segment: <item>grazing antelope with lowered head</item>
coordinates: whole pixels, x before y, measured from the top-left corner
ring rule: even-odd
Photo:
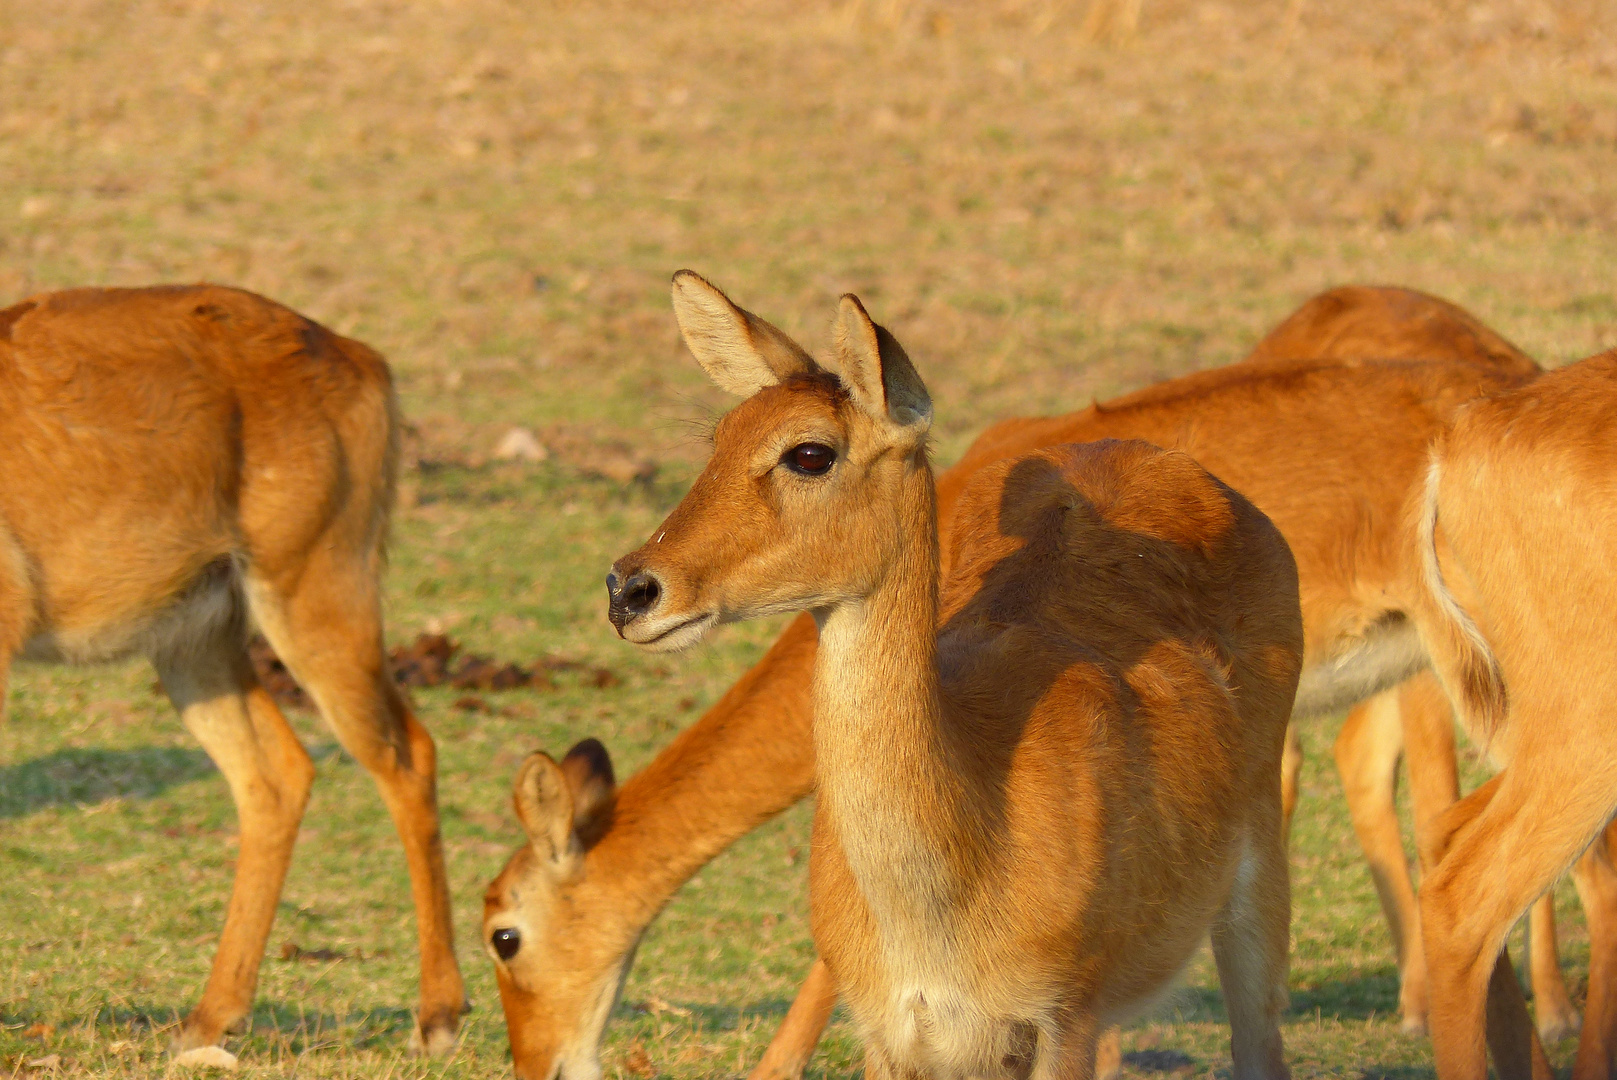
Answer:
[[[688,647],[715,624],[807,608],[820,626],[812,689],[818,798],[811,875],[814,940],[866,1037],[869,1077],[1092,1077],[1102,1031],[1144,1007],[1184,965],[1209,929],[1231,1023],[1236,1076],[1285,1076],[1280,1034],[1289,941],[1289,891],[1281,809],[1280,760],[1303,651],[1295,565],[1281,535],[1261,513],[1183,454],[1132,441],[1054,447],[983,468],[959,498],[948,574],[941,582],[936,494],[926,448],[931,401],[904,352],[851,295],[843,298],[836,334],[840,378],[692,272],[674,278],[674,307],[687,344],[717,385],[748,399],[719,423],[712,460],[653,540],[613,566],[611,619],[629,641],[659,650]],[[535,800],[566,799],[564,771],[533,770]]]
[[[1552,371],[1526,387],[1469,405],[1434,446],[1418,526],[1429,592],[1416,617],[1424,642],[1464,725],[1505,764],[1498,775],[1454,806],[1438,823],[1434,867],[1421,886],[1422,933],[1431,975],[1432,1032],[1437,1073],[1445,1080],[1484,1080],[1490,1048],[1500,1077],[1548,1077],[1549,1065],[1535,1039],[1503,943],[1514,920],[1570,866],[1590,923],[1589,999],[1573,1075],[1583,1080],[1610,1076],[1617,1047],[1617,868],[1617,827],[1608,824],[1617,808],[1617,518],[1617,361],[1616,350]]]
[[[1247,361],[1169,381],[1065,416],[1008,420],[987,431],[938,481],[939,526],[947,538],[960,491],[977,471],[996,461],[1064,442],[1134,437],[1187,451],[1254,501],[1288,537],[1298,561],[1311,696],[1310,712],[1353,706],[1336,745],[1337,764],[1397,946],[1405,1029],[1425,1030],[1426,994],[1414,899],[1393,800],[1400,749],[1410,765],[1417,829],[1458,796],[1449,708],[1428,673],[1399,684],[1421,661],[1404,613],[1420,590],[1418,560],[1408,557],[1400,528],[1404,507],[1424,468],[1424,447],[1460,403],[1535,377],[1534,362],[1467,313],[1431,296],[1396,288],[1343,287],[1315,296],[1259,343]],[[484,939],[494,952],[517,1073],[546,1080],[560,1070],[564,1080],[593,1076],[607,1014],[642,931],[681,884],[735,839],[808,793],[813,783],[808,693],[816,636],[812,619],[803,615],[753,669],[649,765],[608,796],[596,789],[575,819],[523,818],[533,841],[516,851],[485,897]],[[786,1080],[801,1073],[835,1000],[835,985],[816,964],[753,1079]],[[1574,1020],[1549,938],[1534,938],[1534,973],[1540,1023]],[[604,760],[596,745],[563,763],[570,775],[604,777],[590,762]],[[572,826],[574,855],[559,865],[548,858],[552,832]],[[522,806],[529,764],[515,785]]]
[[[174,1040],[176,1051],[216,1044],[250,1012],[260,964],[315,771],[310,758],[253,672],[246,649],[249,623],[256,624],[310,695],[346,750],[372,773],[403,840],[418,920],[423,971],[417,1040],[430,1053],[451,1048],[465,1001],[456,960],[435,796],[434,744],[394,684],[383,650],[379,576],[398,459],[398,418],[389,370],[378,354],[268,300],[239,290],[199,286],[67,291],[33,297],[0,312],[0,530],[0,700],[14,658],[90,663],[139,653],[151,659],[169,697],[228,782],[240,818],[240,852],[222,934],[206,989]]]

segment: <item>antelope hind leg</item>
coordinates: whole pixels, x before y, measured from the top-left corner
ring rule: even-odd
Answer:
[[[32,632],[30,624],[34,617],[35,601],[27,560],[4,524],[0,521],[0,726],[5,723],[10,668],[15,655],[19,652]]]
[[[1106,1030],[1102,1035],[1097,1046],[1095,1072],[1096,1080],[1116,1080],[1122,1074],[1122,1055],[1119,1028],[1113,1027]]]
[[[1299,795],[1300,774],[1304,755],[1296,723],[1291,721],[1287,727],[1281,762],[1282,823],[1282,835],[1289,843],[1289,834]]]
[[[174,1041],[173,1052],[216,1044],[250,1012],[260,965],[314,774],[311,760],[269,695],[257,684],[239,635],[225,635],[221,640],[156,662],[163,684],[186,724],[225,776],[237,807],[240,835],[237,870],[215,959],[201,1001],[186,1019]]]
[[[838,994],[835,982],[823,960],[817,956],[805,981],[759,1063],[748,1076],[748,1080],[800,1080],[827,1024],[836,1003]]]
[[[1103,1061],[1107,1047],[1092,1013],[1081,1011],[1072,1017],[1057,1037],[1051,1039],[1039,1038],[1029,1080],[1090,1080],[1117,1075],[1115,1071],[1106,1074],[1101,1071],[1109,1062]],[[1113,1028],[1105,1032],[1111,1039],[1109,1050],[1118,1051],[1117,1030]],[[1120,1070],[1120,1052],[1116,1064]]]
[[[1617,823],[1608,825],[1574,866],[1573,877],[1586,914],[1590,940],[1589,986],[1583,1027],[1573,1074],[1579,1080],[1595,1080],[1612,1075],[1613,1056],[1617,1051],[1617,977],[1617,868],[1613,864],[1613,842],[1617,837]]]
[[[1288,1076],[1279,1024],[1287,999],[1290,906],[1287,855],[1280,833],[1280,806],[1274,805],[1249,827],[1247,848],[1224,908],[1211,927],[1211,943],[1230,1022],[1233,1075],[1237,1080],[1274,1080]]]
[[[1428,670],[1405,682],[1399,690],[1405,758],[1409,771],[1416,833],[1418,838],[1428,835],[1439,815],[1460,798],[1452,710],[1435,676]],[[1561,972],[1554,925],[1552,897],[1544,896],[1530,909],[1528,962],[1537,1027],[1543,1042],[1555,1042],[1578,1030],[1581,1020],[1571,1001]],[[1424,961],[1421,949],[1414,952],[1420,960],[1424,985]],[[1424,1008],[1425,987],[1421,988]]]
[[[429,1055],[442,1055],[453,1049],[461,1015],[466,1009],[464,986],[453,951],[453,929],[437,807],[435,746],[430,735],[414,716],[393,680],[384,651],[375,568],[340,554],[340,547],[317,549],[289,589],[250,576],[247,587],[256,620],[278,654],[313,699],[343,748],[372,774],[401,839],[410,873],[422,968],[417,1029],[412,1044]]]
[[[1424,956],[1419,939],[1419,918],[1414,887],[1404,849],[1396,808],[1397,765],[1404,751],[1404,729],[1400,687],[1377,694],[1351,710],[1334,745],[1334,756],[1355,832],[1366,859],[1395,947],[1400,980],[1401,1031],[1415,1036],[1427,1031],[1427,983]],[[1411,772],[1416,771],[1418,755],[1412,750],[1409,756]]]
[[[1535,1024],[1542,1040],[1547,1044],[1554,1043],[1578,1032],[1581,1026],[1581,1018],[1571,999],[1561,970],[1554,914],[1554,900],[1552,889],[1539,898],[1530,909],[1528,932],[1528,963],[1530,983],[1533,989]],[[1597,922],[1601,916],[1591,916],[1591,922]]]
[[[1433,824],[1429,856],[1436,865],[1421,888],[1422,933],[1431,983],[1433,1051],[1438,1073],[1448,1080],[1485,1080],[1490,1050],[1501,1078],[1531,1077],[1544,1080],[1553,1075],[1503,947],[1508,928],[1575,855],[1583,843],[1571,840],[1572,829],[1542,827],[1550,820],[1539,800],[1547,794],[1541,776],[1523,784],[1509,767],[1455,805]],[[1571,818],[1581,817],[1603,793],[1586,791],[1587,799],[1577,799],[1579,784],[1550,785],[1556,799],[1570,795]]]

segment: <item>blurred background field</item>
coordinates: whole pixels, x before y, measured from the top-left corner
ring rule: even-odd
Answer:
[[[316,0],[294,5],[172,0],[0,2],[0,307],[44,288],[212,280],[256,289],[379,348],[393,361],[412,434],[389,583],[392,637],[436,629],[502,660],[562,655],[612,670],[615,682],[562,671],[552,691],[416,693],[443,750],[441,786],[463,961],[477,1006],[456,1059],[430,1065],[401,1056],[415,992],[413,932],[402,858],[373,787],[308,713],[297,715],[321,773],[272,941],[251,1033],[239,1041],[244,1069],[332,1076],[502,1076],[508,1066],[496,993],[476,936],[481,892],[519,836],[505,801],[520,756],[599,734],[626,771],[644,762],[762,652],[776,626],[731,627],[695,653],[669,659],[631,655],[605,624],[601,575],[671,507],[703,458],[702,422],[727,404],[681,351],[666,299],[669,273],[688,265],[817,348],[839,292],[855,290],[907,346],[933,391],[945,464],[991,419],[1060,410],[1235,357],[1307,296],[1341,282],[1405,283],[1458,301],[1549,365],[1617,345],[1617,12],[1598,0],[1144,0],[1136,27],[1096,25],[1087,0],[842,0],[684,5]],[[235,829],[226,788],[138,665],[89,671],[21,670],[0,729],[0,1072],[57,1053],[64,1069],[142,1074],[160,1069],[165,1030],[200,992],[228,890]],[[801,806],[700,873],[648,935],[605,1050],[611,1077],[734,1077],[755,1061],[810,958],[803,897],[808,809]],[[1307,729],[1306,799],[1296,832],[1293,1005],[1285,1036],[1297,1075],[1427,1076],[1429,1047],[1398,1034],[1392,952],[1327,759],[1334,721]],[[1200,962],[1159,1012],[1126,1034],[1132,1074],[1202,1074],[1228,1069],[1212,965]],[[840,1020],[813,1070],[840,1078],[859,1071],[856,1043]],[[496,462],[492,451],[513,426],[531,430],[544,461]],[[1582,926],[1569,908],[1563,936],[1575,987],[1584,976]]]

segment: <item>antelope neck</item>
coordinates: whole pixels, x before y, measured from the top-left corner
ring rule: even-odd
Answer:
[[[630,938],[639,935],[675,892],[702,866],[757,825],[794,804],[813,789],[813,764],[807,696],[799,690],[810,671],[814,637],[812,627],[793,623],[763,662],[641,770],[627,779],[617,791],[609,829],[587,853],[581,897],[595,926],[613,925]]]
[[[716,856],[757,825],[792,805],[807,792],[810,784],[781,784],[769,792],[743,792],[716,805],[711,794],[744,768],[758,766],[740,753],[726,754],[727,747],[707,745],[712,741],[687,739],[627,781],[616,796],[613,826],[587,854],[584,889],[598,923],[612,924],[629,937],[637,938],[684,883]],[[712,780],[706,784],[681,783],[680,771]],[[743,758],[731,768],[727,757]]]
[[[847,862],[883,933],[917,937],[912,943],[928,951],[938,946],[939,919],[959,898],[952,862],[976,847],[961,813],[964,781],[951,762],[942,720],[936,645],[938,604],[939,548],[935,488],[924,454],[918,454],[895,491],[892,544],[869,594],[815,613],[821,629],[813,682],[816,771],[822,811],[827,812]]]

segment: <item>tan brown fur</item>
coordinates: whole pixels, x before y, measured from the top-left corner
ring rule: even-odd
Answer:
[[[1290,913],[1278,772],[1303,648],[1293,559],[1269,520],[1185,455],[1137,441],[1051,447],[981,468],[958,498],[948,571],[941,581],[936,492],[925,448],[932,405],[901,347],[846,296],[837,325],[838,379],[803,358],[787,372],[757,349],[749,318],[694,274],[675,275],[675,312],[731,310],[736,331],[727,339],[687,342],[707,369],[728,374],[751,354],[761,388],[719,424],[709,465],[652,541],[615,564],[614,621],[631,642],[684,645],[706,626],[806,606],[821,628],[813,682],[817,799],[811,879],[814,939],[867,1040],[867,1076],[1093,1077],[1101,1033],[1145,1005],[1182,967],[1210,928],[1230,1016],[1236,1076],[1284,1076],[1278,1021],[1284,999]],[[811,476],[791,465],[803,444],[837,456],[831,471]]]
[[[1617,1047],[1617,929],[1609,915],[1617,890],[1609,822],[1617,805],[1617,730],[1614,726],[1613,611],[1617,609],[1617,491],[1612,467],[1617,458],[1617,353],[1606,353],[1547,374],[1533,384],[1464,408],[1435,448],[1416,530],[1427,556],[1428,601],[1416,611],[1422,636],[1463,723],[1480,739],[1489,740],[1504,770],[1443,815],[1430,855],[1437,864],[1422,886],[1423,936],[1432,974],[1432,1027],[1437,1070],[1447,1080],[1487,1076],[1486,1043],[1500,1076],[1549,1076],[1549,1066],[1532,1033],[1503,945],[1510,924],[1570,866],[1590,919],[1589,1001],[1573,1075],[1582,1079],[1610,1076]]]
[[[151,659],[184,721],[226,776],[241,819],[241,851],[225,924],[207,989],[175,1039],[179,1049],[217,1043],[250,1009],[262,954],[314,773],[309,757],[253,674],[246,652],[247,626],[255,621],[312,696],[344,747],[374,774],[405,843],[420,926],[423,973],[419,1037],[434,1052],[451,1046],[465,996],[455,959],[435,800],[434,745],[394,685],[383,655],[378,581],[398,459],[396,406],[388,369],[379,355],[261,297],[232,289],[200,286],[60,292],[36,297],[0,313],[0,526],[0,700],[14,658],[85,663],[140,653]]]
[[[1288,362],[1298,358],[1442,358],[1525,377],[1536,375],[1539,367],[1520,350],[1461,307],[1419,291],[1399,287],[1341,286],[1313,297],[1266,336],[1246,359],[1248,363]]]
[[[816,957],[804,982],[763,1056],[749,1074],[749,1080],[798,1080],[803,1074],[838,999],[838,989],[822,958]]]
[[[1304,608],[1313,613],[1308,645],[1315,673],[1360,640],[1348,632],[1400,611],[1419,584],[1394,540],[1408,492],[1421,476],[1421,449],[1460,401],[1531,378],[1537,365],[1456,307],[1409,290],[1351,287],[1333,290],[1308,302],[1254,350],[1250,363],[1176,380],[1065,417],[1008,421],[983,434],[958,464],[938,477],[940,529],[947,537],[959,492],[975,471],[997,460],[1055,443],[1108,437],[1139,438],[1185,449],[1252,498],[1287,535],[1295,533]],[[759,664],[616,795],[617,814],[597,845],[584,850],[576,879],[536,874],[521,851],[487,890],[484,932],[514,919],[525,925],[531,954],[496,969],[503,983],[528,988],[506,998],[508,1024],[573,1047],[566,1076],[588,1075],[602,1029],[588,1025],[571,986],[615,986],[639,934],[681,882],[740,835],[808,793],[812,775],[806,690],[817,635],[806,615],[796,620]],[[1336,747],[1349,803],[1398,946],[1405,1020],[1415,1030],[1425,1024],[1425,978],[1415,919],[1415,900],[1393,803],[1398,757],[1408,756],[1418,825],[1423,825],[1458,795],[1449,710],[1427,674],[1383,691],[1352,710]],[[832,1005],[816,972],[759,1066],[764,1074],[779,1061],[806,1062]],[[1540,949],[1539,1016],[1565,1025],[1576,1012],[1546,1009],[1546,1002],[1567,1000],[1550,947]],[[543,1077],[555,1066],[551,1056],[516,1057],[528,1074]],[[1421,363],[1328,362],[1382,356],[1425,358]],[[1285,773],[1290,809],[1299,759],[1292,758]],[[1275,365],[1271,373],[1241,371],[1256,364]]]

